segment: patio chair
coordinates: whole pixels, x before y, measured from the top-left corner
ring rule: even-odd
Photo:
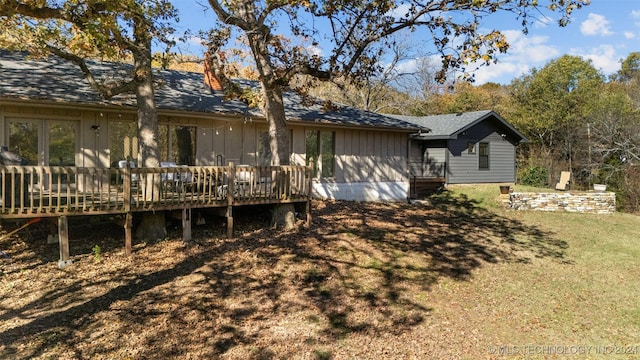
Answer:
[[[164,187],[175,190],[179,192],[183,192],[192,185],[193,179],[191,173],[179,168],[186,168],[186,165],[179,165],[174,162],[161,162],[161,168],[171,168],[171,170],[166,173],[161,173],[161,179]]]
[[[558,190],[563,190],[561,191],[567,190],[567,186],[570,181],[571,173],[568,171],[562,171],[560,177],[560,179],[558,183],[556,183],[555,189]]]

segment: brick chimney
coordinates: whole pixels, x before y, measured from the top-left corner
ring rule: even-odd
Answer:
[[[204,82],[211,90],[216,91],[222,91],[223,89],[222,82],[220,78],[216,75],[214,67],[219,60],[215,55],[213,56],[207,52],[204,57]]]

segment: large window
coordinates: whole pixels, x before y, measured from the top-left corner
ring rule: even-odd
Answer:
[[[169,161],[184,165],[195,165],[195,149],[196,151],[195,135],[196,127],[192,126],[168,125],[159,125],[159,142],[161,161]]]
[[[312,158],[314,162],[314,176],[329,177],[334,177],[335,147],[335,133],[328,131],[306,131],[305,135],[306,145],[306,163],[308,164]]]
[[[75,166],[76,142],[76,124],[52,124],[49,129],[49,147],[48,151],[49,161],[49,165],[54,166]]]
[[[27,160],[30,165],[38,165],[38,161],[39,147],[38,149],[39,128],[37,122],[31,121],[26,121],[22,122],[16,121],[11,121],[9,124],[9,146],[11,151],[19,155],[23,158]]]
[[[257,146],[257,150],[256,161],[258,166],[271,166],[272,164],[273,156],[270,145],[271,140],[268,132],[264,131],[259,133],[258,141]],[[296,165],[293,162],[293,131],[289,129],[289,152],[290,156],[289,160],[292,165]]]
[[[161,124],[159,127],[158,142],[160,154],[160,161],[169,161],[184,165],[195,165],[195,153],[196,149],[195,138],[196,127],[192,126],[186,126]],[[111,122],[109,125],[110,136],[109,137],[112,166],[115,166],[119,161],[128,159],[137,160],[139,142],[137,126],[137,122]]]
[[[77,122],[70,122],[39,120],[25,120],[21,121],[9,121],[9,149],[27,160],[30,165],[40,165],[42,161],[45,165],[55,166],[75,166],[77,127]],[[43,125],[48,133],[48,143],[41,138],[40,130]]]
[[[478,151],[479,157],[479,169],[482,170],[488,170],[489,168],[489,143],[481,142],[479,145]]]

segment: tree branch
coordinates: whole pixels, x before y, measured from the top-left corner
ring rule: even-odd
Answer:
[[[52,53],[64,59],[72,62],[79,66],[82,72],[92,88],[99,92],[105,99],[109,99],[116,95],[127,92],[133,92],[135,89],[135,77],[129,81],[125,81],[113,82],[108,85],[98,82],[84,60],[84,59],[76,55],[62,50],[53,46],[47,45],[47,49]]]

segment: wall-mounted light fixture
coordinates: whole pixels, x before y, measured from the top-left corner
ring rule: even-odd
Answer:
[[[502,137],[502,140],[507,140],[507,135],[504,133],[503,132],[500,136]]]
[[[100,130],[100,125],[95,124],[91,126],[91,130],[93,130],[94,131],[96,135],[98,135]]]

